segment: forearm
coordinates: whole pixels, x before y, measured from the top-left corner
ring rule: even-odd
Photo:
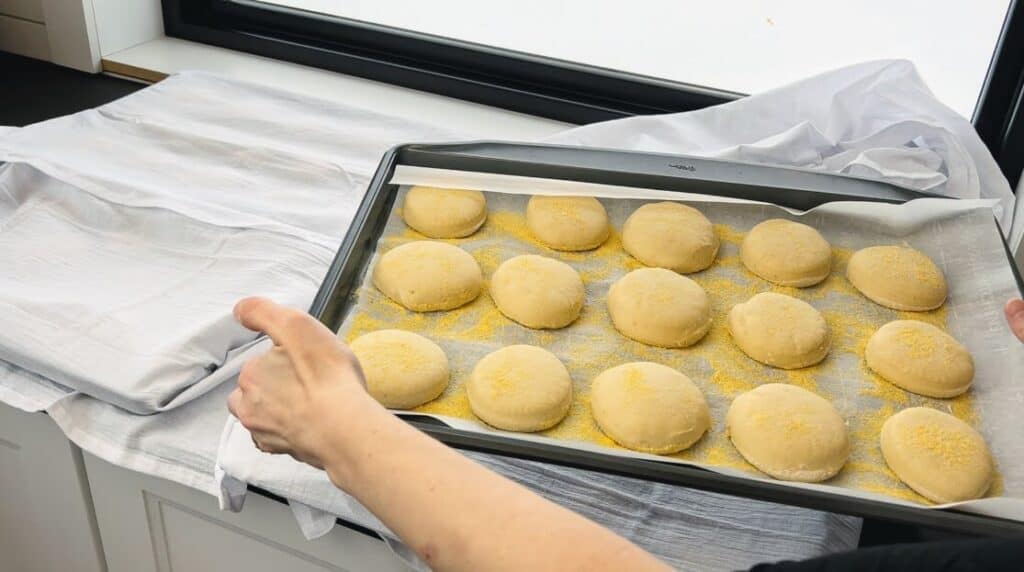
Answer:
[[[656,559],[610,531],[550,502],[475,463],[401,421],[375,404],[360,409],[358,422],[347,420],[344,431],[332,432],[332,453],[325,467],[335,484],[357,498],[437,570],[507,569],[511,570],[578,569],[628,569],[632,570],[665,569]]]

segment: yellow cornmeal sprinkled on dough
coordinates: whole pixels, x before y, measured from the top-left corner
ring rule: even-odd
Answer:
[[[859,489],[924,504],[931,503],[901,483],[883,461],[878,440],[882,423],[902,408],[923,405],[949,412],[976,427],[979,420],[972,392],[949,400],[925,398],[901,390],[872,373],[864,362],[864,348],[869,337],[884,324],[901,318],[928,322],[946,331],[947,306],[931,312],[899,312],[876,305],[857,291],[846,278],[846,266],[853,250],[833,246],[832,272],[824,282],[806,289],[776,286],[746,271],[738,255],[744,232],[723,224],[714,225],[722,245],[714,265],[702,272],[686,275],[702,286],[709,295],[713,323],[706,337],[687,349],[653,348],[622,336],[611,323],[606,305],[607,287],[631,270],[646,267],[624,252],[617,228],[600,248],[584,252],[562,252],[549,249],[534,239],[526,226],[524,196],[522,212],[492,211],[484,227],[468,238],[444,240],[467,250],[478,262],[485,278],[485,289],[474,302],[450,312],[412,313],[379,294],[372,286],[361,288],[358,294],[363,311],[351,318],[342,339],[349,340],[376,329],[395,328],[418,332],[444,347],[452,366],[451,382],[441,398],[417,408],[417,412],[474,421],[464,386],[478,359],[502,346],[520,343],[536,345],[553,351],[565,365],[574,380],[574,399],[565,420],[540,435],[623,450],[599,429],[590,412],[589,393],[592,379],[608,368],[635,361],[658,362],[685,373],[704,392],[713,416],[711,430],[689,449],[667,457],[764,476],[741,457],[725,434],[725,417],[731,399],[764,383],[791,383],[829,399],[848,422],[852,454],[843,471],[826,483]],[[747,357],[733,343],[726,327],[726,316],[733,306],[767,290],[806,300],[821,311],[831,329],[832,345],[828,358],[813,367],[787,371],[766,366]],[[540,254],[568,263],[581,274],[588,296],[580,317],[563,330],[530,330],[502,316],[487,293],[487,281],[501,262],[520,254]],[[380,252],[423,237],[404,226],[380,241]],[[860,374],[857,380],[838,385],[839,374],[852,369]],[[1002,489],[994,485],[990,496]]]
[[[936,272],[935,266],[926,255],[921,254],[913,257],[911,272],[916,280],[926,283],[931,286],[940,286],[945,282],[940,272]]]
[[[973,457],[970,453],[974,442],[966,435],[959,432],[946,431],[938,427],[926,424],[921,424],[912,428],[906,438],[917,450],[926,450],[933,456],[939,459],[947,469],[959,469]]]
[[[544,207],[555,211],[562,218],[566,219],[570,222],[580,224],[583,220],[582,213],[585,207],[574,197],[545,197],[544,203]]]
[[[812,425],[801,419],[797,418],[791,418],[784,421],[784,429],[789,433],[807,433],[813,429]]]
[[[649,389],[638,367],[629,367],[627,370],[624,382],[626,390],[630,392],[640,392]]]
[[[933,336],[923,333],[917,329],[907,328],[902,328],[897,332],[897,336],[898,343],[906,348],[910,357],[923,358],[933,355],[938,347],[937,341]]]

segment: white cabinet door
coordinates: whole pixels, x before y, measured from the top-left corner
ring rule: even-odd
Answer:
[[[44,413],[28,413],[0,404],[0,569],[13,572],[47,572],[59,570],[97,572],[104,570],[81,451],[68,441],[56,425]]]
[[[405,571],[406,567],[379,539],[339,526],[327,535],[314,541],[305,541],[288,506],[260,495],[250,494],[241,513],[221,512],[212,496],[171,482],[119,468],[86,453],[85,459],[107,562],[110,572],[204,572],[214,570],[317,572],[333,570]]]

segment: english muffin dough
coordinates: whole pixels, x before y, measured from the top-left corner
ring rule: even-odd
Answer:
[[[556,356],[544,349],[528,345],[513,345],[501,349],[487,355],[477,363],[467,384],[467,392],[471,408],[474,414],[489,425],[505,430],[527,432],[539,431],[552,427],[561,421],[568,411],[572,400],[572,383],[569,373]]]
[[[385,295],[410,310],[423,312],[454,309],[474,300],[480,293],[482,282],[482,274],[478,264],[470,254],[455,246],[443,242],[416,241],[393,248],[380,258],[373,272],[373,283]]]
[[[898,320],[887,323],[872,335],[866,346],[865,357],[868,367],[892,384],[917,394],[939,398],[947,398],[962,394],[971,386],[974,374],[974,366],[972,356],[966,348],[942,330],[928,323],[910,320]]]
[[[583,282],[576,270],[564,262],[537,255],[520,255],[505,261],[497,268],[491,280],[490,293],[498,309],[507,317],[527,327],[538,329],[563,328],[577,319],[584,304],[585,292]]]
[[[829,351],[831,340],[830,330],[823,316],[814,307],[796,298],[771,292],[763,292],[733,307],[729,313],[727,321],[730,334],[739,348],[751,358],[762,363],[784,369],[794,369],[810,366],[823,360]]]
[[[748,270],[766,280],[783,286],[806,287],[816,284],[828,277],[831,267],[831,247],[818,231],[807,225],[783,219],[771,219],[758,224],[745,236],[740,249],[741,261]]]
[[[403,219],[409,227],[431,238],[459,238],[469,236],[478,230],[485,222],[487,214],[486,199],[482,192],[472,190],[448,189],[420,186],[413,186],[406,194],[402,210]]]
[[[848,263],[847,276],[851,283],[866,297],[883,306],[899,310],[916,311],[927,311],[940,307],[947,297],[947,286],[943,273],[927,255],[913,248],[898,246],[877,246],[863,249],[853,254]]]
[[[591,387],[591,407],[594,418],[601,430],[619,444],[630,449],[657,454],[667,454],[684,450],[700,439],[710,426],[710,412],[702,392],[687,376],[667,366],[649,362],[637,362],[617,366],[604,371],[595,378]]]
[[[719,240],[709,220],[697,209],[675,202],[662,202],[643,205],[630,215],[624,224],[622,236],[623,246],[628,253],[647,266],[664,268],[681,273],[691,273],[705,269],[713,263],[719,248]]]
[[[388,329],[367,333],[353,340],[350,347],[360,364],[364,375],[368,393],[386,407],[394,409],[411,409],[437,398],[447,386],[449,381],[449,364],[446,354],[438,345],[423,336],[402,330]]]
[[[830,478],[839,472],[849,456],[850,446],[845,422],[829,401],[807,390],[789,384],[765,384],[734,399],[727,413],[727,432],[733,444],[745,459],[761,471],[777,479],[806,482],[818,482]]]
[[[610,234],[610,226],[608,216],[604,207],[595,197],[568,197],[535,195],[529,201],[527,207],[527,225],[532,234],[541,242],[552,249],[564,251],[584,251],[596,248],[605,242]]]
[[[690,346],[705,336],[711,325],[710,302],[703,288],[692,280],[669,270],[658,268],[644,268],[632,271],[617,281],[610,287],[608,297],[608,310],[616,329],[625,336],[649,345],[672,348]]]
[[[881,430],[880,443],[883,456],[888,465],[904,483],[923,496],[937,503],[964,501],[982,497],[990,487],[994,474],[994,465],[990,451],[983,437],[968,424],[951,415],[927,407],[915,407],[900,411],[886,421]]]

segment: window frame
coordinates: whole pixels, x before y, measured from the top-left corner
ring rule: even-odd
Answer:
[[[251,0],[162,0],[165,31],[167,35],[478,103],[575,124],[583,124],[637,115],[690,111],[739,99],[743,94],[576,63]],[[1024,0],[1011,0],[972,121],[1014,190],[1019,182],[1024,164]]]
[[[580,124],[637,115],[694,110],[738,99],[742,94],[596,67],[370,23],[247,0],[163,0],[165,30],[167,35],[320,68],[551,119]]]
[[[1003,26],[971,121],[982,140],[988,148],[1015,192],[1020,182],[1024,161],[1024,0],[1011,0]]]

